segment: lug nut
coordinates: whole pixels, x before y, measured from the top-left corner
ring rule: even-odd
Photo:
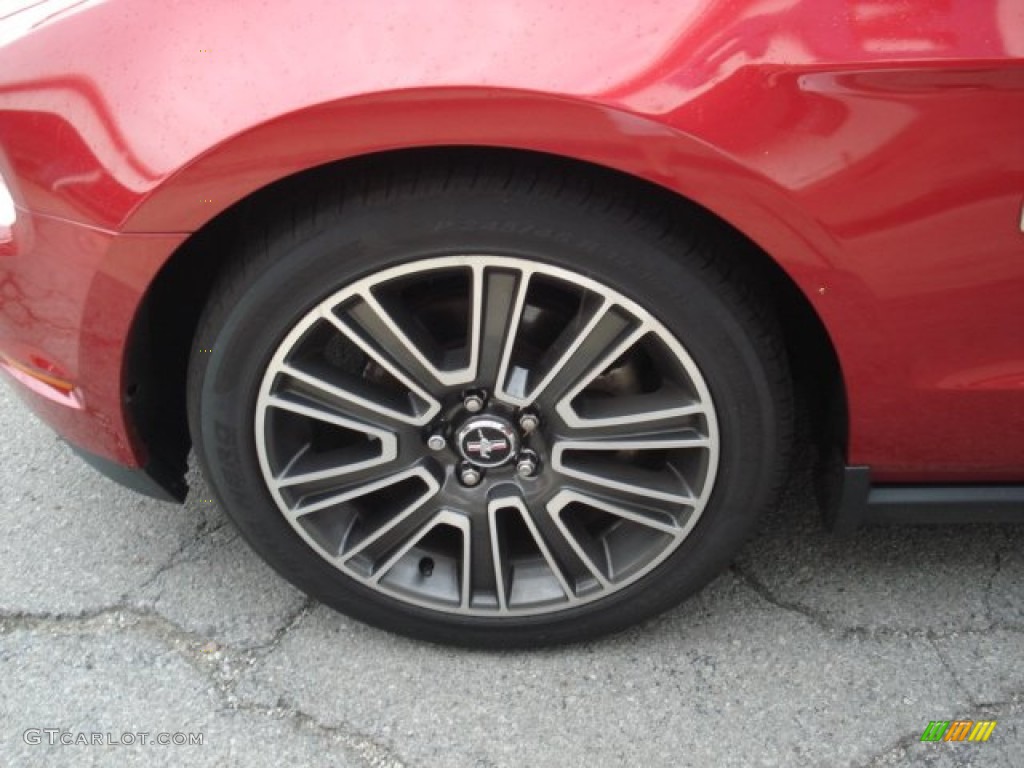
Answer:
[[[434,451],[438,451],[442,450],[447,446],[447,442],[444,436],[438,433],[430,435],[427,441],[427,444],[430,449]]]
[[[516,471],[520,477],[531,477],[536,474],[539,464],[539,459],[535,453],[525,449],[518,457],[516,463]]]
[[[467,393],[464,398],[463,403],[464,408],[471,413],[477,413],[483,409],[485,402],[485,394],[481,391]]]
[[[528,434],[534,431],[539,426],[540,422],[536,414],[529,412],[525,412],[520,416],[519,425],[524,434]]]
[[[482,473],[477,469],[469,465],[462,465],[459,469],[459,478],[462,484],[468,487],[474,487],[482,480]]]

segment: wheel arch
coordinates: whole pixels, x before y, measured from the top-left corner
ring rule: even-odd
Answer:
[[[808,296],[823,274],[842,261],[842,247],[823,224],[803,209],[784,187],[715,146],[716,136],[694,136],[658,119],[585,98],[505,88],[432,87],[373,93],[310,106],[269,119],[238,134],[225,136],[138,198],[116,227],[123,232],[197,232],[250,196],[299,173],[372,155],[431,148],[488,148],[542,154],[614,170],[670,191],[705,208],[741,232],[772,256]]]

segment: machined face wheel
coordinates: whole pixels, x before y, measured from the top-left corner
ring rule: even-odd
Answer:
[[[678,338],[645,309],[609,285],[579,273],[531,259],[473,254],[427,258],[380,271],[347,285],[312,308],[287,332],[265,367],[256,402],[254,440],[263,479],[283,520],[328,564],[382,596],[436,612],[485,617],[549,614],[607,598],[650,573],[685,541],[703,513],[715,483],[720,449],[715,407],[701,372]]]

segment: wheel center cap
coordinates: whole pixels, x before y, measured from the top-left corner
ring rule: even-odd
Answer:
[[[500,466],[508,462],[519,452],[519,438],[511,423],[495,416],[483,416],[469,419],[459,430],[456,437],[458,450],[465,460],[479,467],[491,468]]]

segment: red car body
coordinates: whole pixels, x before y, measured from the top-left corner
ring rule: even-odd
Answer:
[[[795,0],[763,4],[730,0],[490,3],[308,0],[300,4],[184,0],[174,3],[42,1],[22,4],[0,22],[0,170],[16,202],[17,218],[0,236],[0,349],[3,366],[39,414],[82,450],[125,467],[145,466],[150,448],[126,406],[126,354],[139,308],[154,280],[196,232],[257,189],[307,168],[372,153],[431,146],[500,147],[556,155],[611,168],[659,185],[708,209],[751,239],[785,271],[821,320],[840,364],[846,407],[845,462],[870,468],[872,483],[1019,484],[1024,478],[1024,9],[1018,0]]]

